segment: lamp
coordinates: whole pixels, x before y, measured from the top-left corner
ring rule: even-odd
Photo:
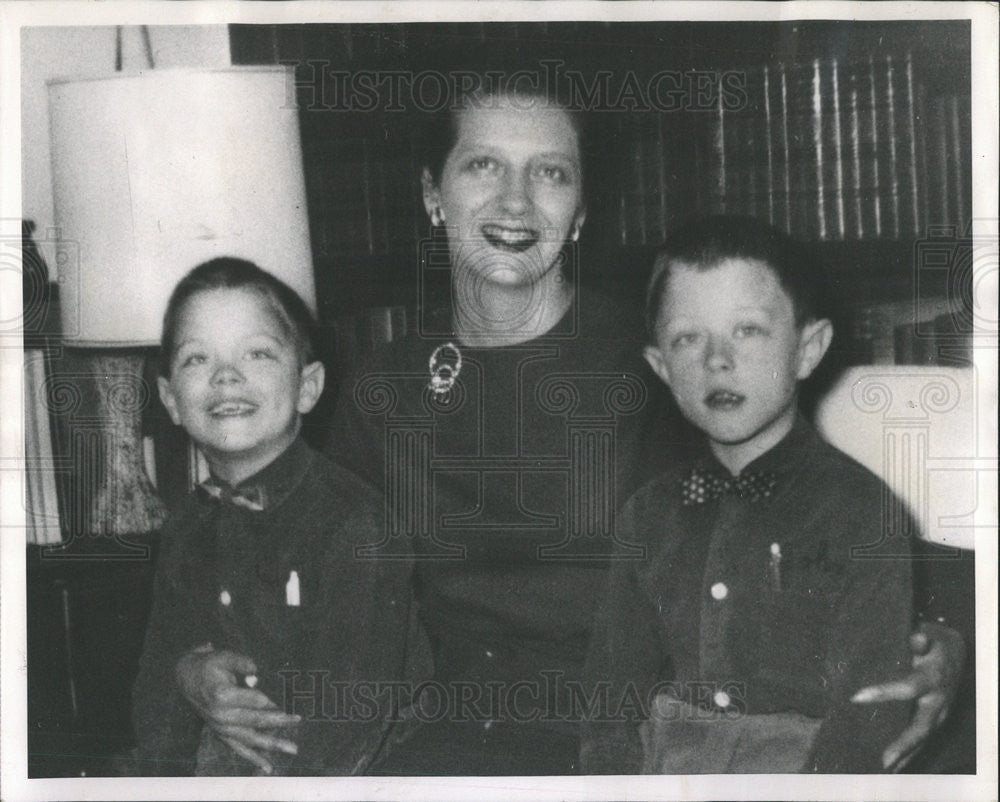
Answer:
[[[55,219],[61,241],[71,243],[77,257],[59,265],[63,341],[69,346],[95,349],[92,365],[99,389],[106,471],[93,508],[92,532],[118,535],[156,530],[165,513],[142,467],[141,411],[152,395],[142,379],[142,348],[157,345],[167,300],[177,281],[198,263],[224,254],[251,260],[289,284],[315,310],[315,295],[297,110],[287,102],[291,67],[242,67],[217,69],[163,69],[91,79],[50,81],[49,90]]]

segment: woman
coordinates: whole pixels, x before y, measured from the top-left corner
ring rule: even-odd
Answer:
[[[422,176],[424,204],[433,226],[443,228],[450,267],[451,303],[443,316],[422,319],[419,331],[385,349],[346,382],[331,440],[331,456],[386,489],[387,536],[362,556],[389,559],[401,538],[411,538],[418,558],[414,586],[433,660],[433,673],[411,720],[387,750],[379,771],[386,774],[557,774],[577,772],[579,718],[601,713],[598,700],[576,684],[613,543],[615,506],[679,446],[673,408],[638,360],[640,317],[580,288],[567,255],[585,220],[582,132],[577,116],[548,98],[519,92],[479,91],[453,111]],[[267,750],[294,746],[271,732],[291,721],[260,693],[236,684],[243,657],[226,652],[183,657],[177,669],[182,688],[211,726],[257,765],[267,765]],[[913,725],[895,745],[900,753],[924,738],[947,704],[945,689],[961,664],[961,645],[947,649],[939,635],[934,651],[917,657],[910,681],[881,690],[901,698],[923,697]],[[430,238],[425,255],[431,264],[439,238]]]

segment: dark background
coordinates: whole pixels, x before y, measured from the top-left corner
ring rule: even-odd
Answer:
[[[320,86],[318,74],[360,70],[421,72],[545,70],[541,62],[555,60],[592,78],[600,70],[614,74],[609,86],[620,87],[630,71],[642,87],[658,71],[702,71],[746,73],[765,66],[791,69],[837,59],[842,66],[893,57],[898,68],[910,53],[919,92],[916,127],[923,170],[937,157],[953,161],[955,156],[935,153],[940,144],[925,136],[935,98],[956,97],[960,104],[960,185],[943,186],[937,170],[923,178],[927,197],[949,196],[951,208],[925,203],[919,223],[903,236],[825,237],[820,251],[843,282],[849,282],[851,298],[877,301],[905,297],[912,284],[914,239],[930,224],[967,225],[971,193],[967,108],[970,89],[970,25],[962,20],[850,24],[845,22],[482,23],[450,24],[231,26],[232,58],[237,64],[294,64],[296,71],[314,253],[322,315],[326,320],[365,307],[414,303],[419,270],[418,243],[429,231],[420,199],[419,174],[427,114],[402,97],[403,110],[389,110],[385,95],[372,111],[348,111],[333,79]],[[585,172],[588,216],[579,248],[582,277],[627,292],[642,284],[655,250],[667,232],[690,215],[731,210],[733,200],[713,191],[710,127],[717,114],[692,102],[686,109],[663,111],[593,109],[589,114]],[[808,240],[821,240],[808,226],[793,225],[790,233]],[[764,148],[736,154],[743,163],[764,160]],[[735,111],[736,116],[754,115],[760,108]],[[889,140],[882,120],[882,148]]]

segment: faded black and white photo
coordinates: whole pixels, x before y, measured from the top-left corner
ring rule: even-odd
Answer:
[[[3,7],[3,147],[0,248],[3,270],[3,798],[989,799],[996,785],[997,8],[995,4],[455,3],[52,3],[36,0]]]

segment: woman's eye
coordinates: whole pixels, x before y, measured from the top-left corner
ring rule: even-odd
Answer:
[[[482,173],[493,173],[498,171],[499,167],[499,163],[494,159],[490,157],[478,157],[473,159],[469,163],[469,167],[473,172]]]

